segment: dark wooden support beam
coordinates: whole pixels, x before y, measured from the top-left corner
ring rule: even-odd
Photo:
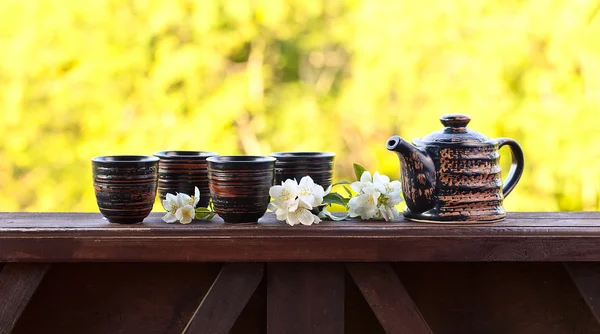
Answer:
[[[564,263],[565,267],[569,273],[576,286],[599,325],[600,325],[600,263],[574,262],[570,263]]]
[[[373,311],[386,333],[391,334],[401,333],[404,334],[413,334],[432,333],[429,327],[403,285],[389,264],[381,263],[351,263],[347,265],[347,269]]]
[[[190,334],[195,334],[199,333],[208,334],[228,334],[235,322],[251,297],[264,276],[264,263],[225,263],[216,279],[185,328],[183,333]]]
[[[14,327],[21,314],[27,305],[43,278],[49,267],[49,264],[38,264],[32,263],[28,264],[18,263],[10,263],[3,266],[0,272],[0,333],[10,333]]]
[[[345,291],[344,280],[345,273],[343,265],[338,263],[269,263],[267,267],[267,334],[304,334],[308,333],[315,334],[344,334],[344,295]]]

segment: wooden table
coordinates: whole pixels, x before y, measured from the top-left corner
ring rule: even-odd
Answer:
[[[159,213],[153,214],[140,225],[110,225],[97,213],[0,213],[0,302],[0,333],[167,333],[564,333],[600,333],[600,212],[572,212],[568,213],[511,213],[505,222],[491,224],[461,225],[368,221],[325,222],[314,226],[290,226],[276,222],[270,212],[256,224],[227,225],[218,220],[183,225],[162,223]]]

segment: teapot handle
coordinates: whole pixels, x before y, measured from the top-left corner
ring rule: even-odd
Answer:
[[[522,149],[518,143],[512,139],[508,138],[501,138],[497,139],[498,149],[507,144],[511,148],[512,160],[511,167],[508,175],[504,183],[503,192],[503,196],[506,197],[512,190],[518,182],[523,172],[524,166],[524,155]]]

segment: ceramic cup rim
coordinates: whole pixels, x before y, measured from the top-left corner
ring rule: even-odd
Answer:
[[[330,158],[335,157],[335,153],[331,152],[304,151],[298,151],[294,152],[275,152],[268,155],[276,158],[288,159],[292,159],[313,158]]]
[[[202,151],[186,150],[166,150],[164,151],[155,152],[153,155],[160,158],[167,159],[180,159],[201,158],[206,158],[219,155],[215,152]]]
[[[105,156],[98,156],[91,159],[94,163],[120,164],[135,163],[151,163],[158,162],[159,158],[154,156],[138,155],[107,155]]]
[[[235,155],[230,155],[228,156],[213,156],[206,159],[208,162],[215,163],[227,163],[225,164],[234,163],[254,163],[275,162],[277,158],[266,156],[257,156]]]

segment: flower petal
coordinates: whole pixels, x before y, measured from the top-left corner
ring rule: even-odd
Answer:
[[[177,199],[179,206],[184,206],[189,205],[193,203],[193,199],[188,195],[184,193],[178,193],[177,198]]]
[[[286,222],[287,223],[292,226],[299,224],[298,213],[297,211],[294,212],[288,212]]]
[[[350,186],[355,192],[360,193],[363,187],[363,183],[358,181],[354,181]]]
[[[278,221],[283,221],[287,220],[288,215],[288,211],[285,209],[278,208],[275,212]]]
[[[161,218],[161,219],[167,223],[173,223],[177,221],[177,219],[175,215],[174,216],[172,212],[167,212],[167,214]]]
[[[199,187],[195,187],[194,195],[193,199],[194,197],[193,207],[195,208],[197,205],[200,199],[200,192],[198,188]]]
[[[379,173],[377,170],[373,176],[373,183],[377,184],[378,183],[382,184],[386,184],[390,182],[390,180],[388,176],[379,174]]]
[[[181,224],[188,224],[193,220],[195,213],[194,207],[190,205],[186,205],[183,207],[179,209],[176,214],[180,214],[180,216],[178,216],[178,220],[179,218]]]
[[[297,210],[300,204],[300,200],[299,199],[295,199],[287,208],[288,213],[289,212],[293,212]]]
[[[308,196],[299,196],[300,206],[307,209],[311,210],[315,205],[314,204],[315,200],[314,196],[310,195],[306,195]]]
[[[295,179],[287,179],[283,184],[283,188],[287,191],[287,195],[289,199],[295,199],[298,193],[298,184]]]
[[[325,192],[323,189],[323,187],[317,184],[314,184],[312,191],[314,199],[312,204],[316,207],[322,204],[323,200],[324,195],[325,197]]]
[[[306,225],[312,225],[312,224],[314,221],[314,215],[309,211],[305,209],[301,209],[299,214],[298,217],[301,224]]]
[[[176,211],[175,216],[177,220],[181,220],[183,217],[183,207],[179,207]]]
[[[177,206],[177,207],[179,206],[178,202],[178,198],[177,195],[171,194],[172,193],[167,193],[166,198],[166,202],[167,200],[170,204],[170,207]]]
[[[370,173],[368,171],[364,171],[362,175],[361,174],[360,182],[372,182],[372,178]]]
[[[308,175],[301,178],[299,185],[301,188],[312,188],[315,184],[312,178]]]
[[[284,190],[284,186],[274,185],[276,186],[272,186],[269,190],[269,195],[273,198],[275,199],[281,197],[282,193]]]
[[[290,190],[293,189],[297,189],[298,185],[297,181],[294,179],[288,179],[284,182],[282,182],[283,187]]]

